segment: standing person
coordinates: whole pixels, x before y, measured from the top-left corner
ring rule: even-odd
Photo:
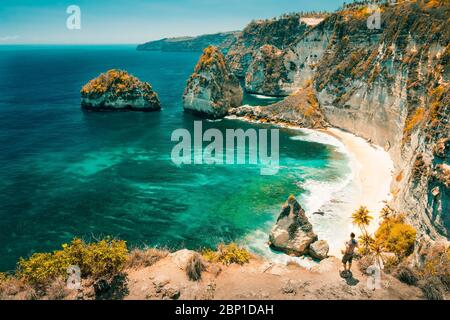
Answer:
[[[358,243],[355,239],[355,234],[352,232],[350,235],[350,240],[346,242],[345,243],[345,250],[342,250],[343,256],[342,261],[344,268],[344,273],[351,272],[352,261],[354,254],[354,249],[358,247]],[[348,264],[348,270],[347,267],[347,262]]]

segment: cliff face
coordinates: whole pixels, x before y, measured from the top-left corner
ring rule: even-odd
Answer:
[[[447,19],[449,4],[435,5],[431,2],[423,3],[407,2],[397,6],[383,8],[381,30],[367,30],[366,22],[369,14],[364,8],[340,12],[334,18],[332,38],[317,68],[314,78],[318,99],[330,124],[343,128],[372,141],[388,150],[396,165],[395,179],[392,186],[393,204],[396,209],[407,213],[409,220],[421,233],[432,237],[449,236],[450,222],[448,207],[448,188],[437,182],[443,174],[436,172],[437,164],[444,162],[448,163],[448,150],[445,156],[438,159],[434,151],[439,140],[448,138],[450,128],[448,123],[449,111],[449,53],[450,25]],[[436,197],[430,192],[436,187],[440,189]]]
[[[331,125],[342,128],[384,147],[390,154],[396,165],[395,179],[392,185],[392,205],[398,210],[407,214],[409,220],[421,233],[432,238],[449,237],[450,221],[448,180],[449,176],[449,107],[450,103],[449,84],[450,25],[448,1],[406,1],[394,6],[381,6],[381,28],[370,30],[367,26],[367,20],[371,13],[366,6],[348,7],[328,17],[323,21],[307,30],[289,46],[272,54],[277,57],[285,57],[277,65],[287,65],[278,78],[272,74],[270,80],[276,84],[269,86],[255,80],[247,82],[258,88],[257,92],[272,94],[274,86],[288,93],[306,85],[311,81],[322,112]],[[266,61],[248,69],[247,79],[257,79],[269,69]]]
[[[159,40],[147,42],[137,46],[137,50],[144,51],[155,51],[178,52],[202,52],[204,48],[210,45],[218,47],[222,52],[226,53],[230,47],[236,40],[240,33],[239,31],[235,31],[231,32],[228,32],[212,34],[202,35],[195,37],[186,37],[166,38]]]
[[[223,55],[217,47],[210,46],[205,49],[196,66],[194,72],[188,80],[183,97],[183,103],[185,111],[212,118],[220,118],[226,115],[229,109],[240,105],[243,97],[243,92],[238,80],[229,69],[226,63]]]
[[[244,78],[249,67],[253,60],[253,53],[265,45],[270,45],[280,49],[284,49],[291,45],[295,40],[303,35],[310,27],[307,23],[303,22],[300,14],[286,15],[276,19],[262,20],[252,21],[242,32],[235,42],[230,48],[226,57],[232,71],[239,77]]]

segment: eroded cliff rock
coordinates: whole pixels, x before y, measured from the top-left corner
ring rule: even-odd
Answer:
[[[234,75],[227,66],[223,55],[217,47],[210,46],[205,49],[196,66],[194,72],[188,80],[183,96],[183,102],[184,110],[190,112],[203,116],[213,118],[220,118],[226,115],[229,109],[241,105],[243,96],[243,92],[238,79]]]
[[[310,245],[317,240],[317,235],[314,233],[313,228],[306,215],[303,209],[293,196],[290,196],[283,207],[276,223],[272,229],[269,237],[269,241],[272,248],[291,254],[298,256],[308,254]]]
[[[299,90],[283,100],[274,104],[267,106],[256,107],[244,106],[232,109],[229,112],[230,114],[262,122],[270,122],[278,124],[287,124],[301,126],[307,128],[314,128],[316,129],[326,127],[327,123],[318,102],[311,85],[307,87]]]
[[[81,104],[82,108],[95,111],[114,110],[154,111],[161,109],[159,99],[149,83],[144,82],[122,70],[112,69],[89,81],[81,90]]]
[[[390,154],[396,167],[392,187],[392,205],[397,211],[406,213],[408,221],[416,227],[420,234],[436,239],[450,236],[449,190],[445,183],[448,170],[449,154],[446,146],[449,136],[450,93],[449,86],[450,36],[449,1],[404,1],[393,6],[381,5],[381,29],[368,29],[367,20],[372,13],[365,4],[352,4],[326,18],[321,22],[305,31],[297,38],[279,51],[273,50],[273,56],[282,57],[288,52],[292,52],[283,63],[288,68],[278,76],[264,77],[267,63],[255,63],[255,67],[248,68],[247,77],[260,94],[272,94],[275,88],[282,88],[286,93],[304,87],[312,81],[312,90],[318,101],[320,113],[330,125],[344,129],[384,147]],[[291,108],[293,118],[299,115],[299,123],[304,123],[304,112],[296,113],[296,102],[290,95],[284,102],[283,112],[278,112],[280,104],[251,110],[239,109],[234,113],[257,118],[287,118]],[[280,59],[271,59],[271,63],[281,66]],[[266,79],[274,82],[271,86],[264,83]],[[296,119],[288,119],[292,124]]]
[[[253,21],[245,27],[241,34],[230,48],[226,57],[232,71],[239,77],[245,77],[248,68],[253,60],[253,54],[260,48],[265,45],[271,45],[281,50],[286,48],[307,31],[310,27],[302,18],[301,14],[295,13],[272,19]]]
[[[255,54],[246,74],[245,81],[245,88],[247,92],[256,93],[274,96],[285,96],[292,92],[292,87],[285,87],[284,84],[289,82],[288,76],[292,71],[296,70],[296,65],[292,62],[294,53],[290,50],[280,50],[273,46],[269,45],[264,45]]]
[[[381,29],[369,30],[366,24],[370,12],[363,6],[341,11],[329,18],[334,22],[326,27],[333,35],[314,75],[314,82],[319,102],[326,117],[330,124],[344,129],[363,137],[385,148],[390,154],[396,166],[395,178],[392,186],[393,206],[399,211],[407,213],[407,219],[419,230],[419,234],[434,238],[449,237],[450,223],[448,188],[444,187],[440,199],[435,199],[431,192],[434,188],[443,186],[432,176],[440,164],[449,162],[448,154],[440,158],[433,153],[439,141],[448,137],[450,130],[448,121],[450,100],[449,83],[450,24],[448,20],[449,2],[408,2],[384,7],[381,16]]]

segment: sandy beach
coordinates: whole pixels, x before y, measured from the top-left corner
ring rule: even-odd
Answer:
[[[340,140],[345,146],[351,157],[351,164],[353,168],[353,177],[352,182],[355,191],[348,195],[347,203],[342,207],[348,209],[341,213],[347,216],[351,221],[351,215],[358,207],[362,205],[367,207],[374,219],[368,229],[372,233],[377,229],[379,222],[380,211],[390,199],[390,186],[394,168],[393,163],[388,153],[380,147],[371,144],[365,140],[350,133],[334,128],[330,128],[322,132],[330,134]],[[344,239],[340,239],[342,232],[336,232],[336,239],[340,244],[345,238],[347,233],[353,230],[356,234],[360,233],[357,227],[350,223],[349,228],[344,236]],[[339,248],[330,243],[330,250],[332,254],[339,254]]]

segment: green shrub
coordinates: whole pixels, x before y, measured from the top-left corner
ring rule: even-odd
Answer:
[[[203,256],[207,261],[214,262],[219,262],[228,265],[234,263],[242,265],[249,262],[250,258],[250,253],[246,249],[238,247],[237,243],[231,243],[227,245],[223,244],[219,245],[217,251],[207,250],[203,251]]]
[[[95,279],[102,277],[112,277],[122,270],[126,261],[128,252],[125,241],[107,238],[93,243],[88,244],[81,240],[76,238],[69,244],[62,244],[62,250],[57,250],[52,253],[35,253],[27,259],[21,258],[18,263],[18,267],[17,274],[22,277],[31,284],[37,286],[45,286],[58,277],[67,278],[67,270],[69,266],[76,265],[80,267],[81,277],[91,277]]]

